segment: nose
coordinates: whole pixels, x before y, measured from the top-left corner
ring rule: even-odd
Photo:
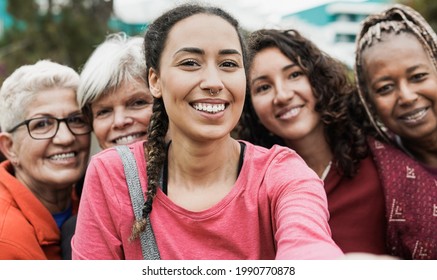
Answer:
[[[60,121],[58,130],[53,139],[53,142],[57,144],[69,145],[75,141],[75,136],[70,130],[65,122],[61,122]]]
[[[400,84],[398,96],[398,101],[400,105],[405,106],[411,105],[413,103],[418,99],[418,95],[414,89],[413,86],[405,82],[404,82]]]
[[[275,88],[276,92],[275,96],[273,100],[274,105],[279,105],[287,103],[294,97],[294,90],[291,88],[286,86],[284,83],[280,82],[276,82],[275,84]]]
[[[221,91],[224,87],[220,74],[220,70],[217,66],[213,65],[206,68],[204,72],[203,71],[203,76],[202,80],[200,84],[200,88],[207,91],[208,93],[213,92],[217,93]]]
[[[127,113],[126,110],[122,109],[114,109],[113,126],[115,128],[120,129],[132,124],[133,120]]]

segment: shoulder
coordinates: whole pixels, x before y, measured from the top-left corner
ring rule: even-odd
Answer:
[[[24,215],[11,200],[7,201],[6,202],[2,196],[0,203],[1,204],[0,211],[0,259],[35,259],[39,257],[30,253],[40,252],[40,246],[37,238],[35,234],[35,229],[29,223]],[[43,254],[38,258],[44,258],[44,254]]]
[[[398,147],[393,145],[373,139],[369,139],[369,146],[370,146],[373,158],[378,166],[380,168],[385,167],[391,169],[396,168],[400,166],[413,166],[421,169],[425,169],[424,168],[421,163],[407,154],[402,150]]]
[[[95,164],[101,164],[108,167],[118,168],[122,168],[122,161],[119,153],[115,147],[112,147],[101,151],[92,157],[90,163]],[[144,141],[139,141],[127,146],[134,155],[134,156],[137,161],[144,158]]]
[[[288,157],[300,159],[300,158],[296,152],[290,148],[278,145],[275,145],[270,148],[271,149],[256,145],[249,142],[243,141],[239,141],[245,143],[246,147],[246,151],[245,156],[251,159],[251,160],[268,162],[271,161],[278,160],[284,157]]]
[[[246,176],[249,178],[258,178],[266,182],[275,182],[275,185],[290,185],[290,183],[294,181],[293,185],[300,181],[305,181],[309,180],[314,181],[320,181],[318,177],[313,170],[309,168],[302,158],[293,150],[287,147],[275,145],[269,149],[245,142],[246,146],[246,150],[243,168],[246,172]]]
[[[86,172],[83,192],[80,205],[82,205],[82,199],[84,195],[93,199],[107,199],[116,202],[125,201],[128,194],[125,172],[125,168],[120,155],[115,147],[104,150],[92,157]],[[146,165],[144,156],[143,141],[140,141],[128,146],[130,150],[133,154],[136,162],[137,171],[142,185],[146,186]]]

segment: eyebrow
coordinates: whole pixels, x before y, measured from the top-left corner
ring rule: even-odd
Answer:
[[[199,48],[191,47],[186,47],[180,49],[175,52],[174,56],[178,54],[179,53],[185,52],[203,55],[205,54],[205,51]],[[240,52],[238,50],[232,49],[223,49],[219,51],[219,55],[223,55],[236,54],[242,56]]]
[[[281,72],[284,72],[298,65],[294,63],[290,64],[289,64],[285,66],[281,69]],[[261,80],[267,79],[267,76],[265,75],[261,76],[260,76],[252,80],[251,79],[251,84],[255,83],[256,81]]]
[[[426,67],[426,65],[424,64],[418,64],[413,66],[412,66],[408,68],[407,68],[406,72],[410,74],[412,72],[413,72],[418,68],[422,67]]]
[[[410,67],[407,68],[405,72],[408,74],[410,74],[416,70],[421,67],[426,67],[426,65],[421,63],[421,64],[414,65]],[[376,86],[374,85],[380,82],[390,80],[390,76],[384,75],[386,76],[381,76],[381,77],[373,81],[371,81],[371,86]]]

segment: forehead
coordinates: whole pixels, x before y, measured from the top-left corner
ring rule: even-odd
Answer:
[[[269,47],[263,49],[255,54],[252,62],[250,72],[253,73],[257,72],[259,70],[272,70],[276,68],[280,68],[281,69],[286,65],[292,64],[294,62],[282,52],[279,48],[275,47]]]
[[[240,41],[239,40],[237,30],[227,21],[219,16],[207,14],[196,14],[180,21],[173,26],[169,33],[166,44],[166,49],[177,48],[181,47],[181,45],[188,46],[215,46],[221,48],[232,48],[241,51]]]
[[[386,33],[382,35],[380,41],[373,38],[372,45],[367,47],[362,54],[362,59],[364,64],[368,64],[372,61],[382,59],[392,59],[392,63],[401,62],[395,59],[402,58],[412,57],[417,58],[430,58],[425,48],[416,36],[408,32],[403,32],[395,34],[394,32],[389,32],[391,33],[383,32]]]
[[[75,91],[73,89],[65,88],[54,88],[52,89],[42,90],[36,93],[33,100],[29,106],[28,110],[28,114],[47,114],[51,113],[54,114],[58,112],[68,111],[72,110],[76,110],[79,108],[77,104]]]

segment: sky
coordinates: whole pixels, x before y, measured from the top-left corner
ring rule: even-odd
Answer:
[[[250,30],[267,27],[274,27],[275,23],[279,22],[281,16],[307,8],[334,1],[336,0],[202,0],[199,2],[206,2],[223,8],[237,18],[242,26]],[[115,15],[125,22],[130,23],[143,23],[151,21],[158,16],[164,11],[179,3],[189,2],[185,0],[114,0],[114,11]],[[359,0],[345,0],[348,1],[361,1]]]

